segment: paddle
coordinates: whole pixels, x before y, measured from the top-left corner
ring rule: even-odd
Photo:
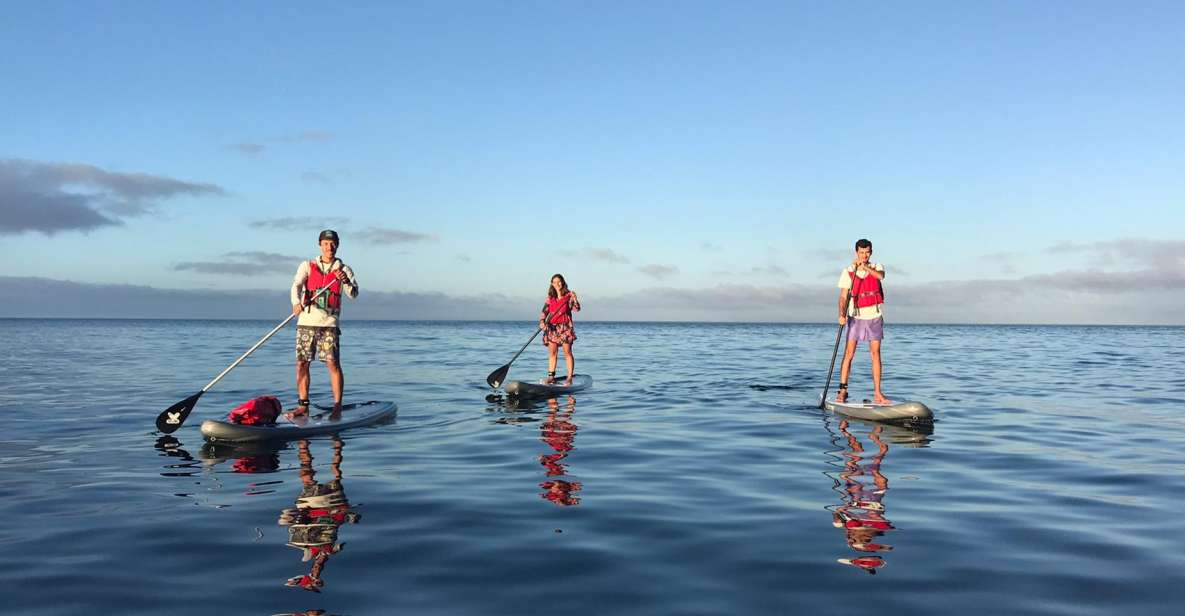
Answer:
[[[532,336],[514,356],[509,362],[489,374],[487,378],[487,382],[492,388],[497,389],[504,381],[513,362],[533,341],[542,330],[541,328],[537,328]],[[560,312],[557,312],[549,314],[546,320],[549,321]]]
[[[191,396],[173,405],[160,414],[156,420],[156,429],[165,434],[170,434],[180,428],[196,405],[200,397],[281,329],[289,323],[298,313],[292,313],[282,322],[273,329],[198,392]],[[332,287],[332,283],[317,291],[304,305],[306,306]]]
[[[844,323],[839,325],[830,365],[828,372],[826,384],[822,394],[818,408],[825,409],[825,402],[830,383],[833,376],[835,362],[842,334],[846,324],[852,317],[848,316]],[[849,300],[845,309],[845,315],[850,315],[850,310],[853,300],[853,294],[849,289]]]

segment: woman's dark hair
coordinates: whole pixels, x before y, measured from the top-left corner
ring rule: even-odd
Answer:
[[[856,242],[855,247],[857,250],[863,248],[872,248],[872,244],[870,240],[866,239],[860,239]]]
[[[549,281],[559,278],[561,282],[562,289],[562,293],[565,294],[569,291],[566,281],[562,275],[556,272],[549,280],[548,293],[548,298],[558,298],[559,296],[554,288]]]

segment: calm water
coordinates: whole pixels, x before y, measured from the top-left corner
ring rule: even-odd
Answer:
[[[575,396],[514,408],[486,401],[485,375],[507,361],[532,332],[532,323],[347,322],[343,340],[348,399],[394,399],[401,407],[393,424],[269,448],[205,448],[197,426],[253,396],[272,392],[292,401],[291,331],[285,331],[203,397],[186,425],[169,439],[153,432],[158,412],[197,391],[275,323],[263,322],[5,320],[0,407],[6,426],[0,437],[0,569],[6,613],[31,614],[421,614],[587,614],[950,613],[1103,614],[1174,611],[1185,597],[1180,517],[1185,499],[1185,328],[890,326],[884,352],[889,396],[925,400],[940,418],[930,435],[839,420],[814,409],[834,341],[834,325],[578,324],[578,371],[595,376],[594,388]],[[537,378],[545,369],[545,351],[536,343],[516,362],[510,378]],[[853,395],[870,395],[865,352],[857,359]],[[285,584],[306,574],[321,578],[319,593]],[[321,364],[313,372],[314,400],[328,389]]]

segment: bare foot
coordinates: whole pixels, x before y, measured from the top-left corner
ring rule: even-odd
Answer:
[[[294,409],[284,414],[287,419],[292,420],[301,417],[308,417],[309,409],[308,405],[297,405]]]
[[[874,402],[879,405],[891,405],[893,402],[881,394],[876,394],[874,397]]]
[[[542,381],[543,384],[545,384],[549,385],[554,383],[555,381],[555,377],[553,376],[547,376]]]
[[[333,409],[329,416],[329,421],[336,421],[340,420],[342,411],[342,402],[335,402]]]
[[[565,377],[564,382],[565,385],[571,385],[572,383],[573,375],[569,375]]]
[[[845,403],[847,399],[847,394],[846,390],[839,390],[836,395],[835,401],[838,403]]]

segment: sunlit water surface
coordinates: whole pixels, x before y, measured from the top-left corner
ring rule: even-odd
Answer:
[[[185,426],[169,438],[154,432],[153,420],[165,407],[196,392],[272,326],[269,322],[5,320],[0,406],[6,425],[0,436],[0,568],[6,613],[28,614],[442,614],[616,614],[917,613],[1052,614],[1173,613],[1185,597],[1180,523],[1185,496],[1185,328],[930,326],[889,324],[885,346],[886,391],[892,398],[924,400],[939,417],[932,434],[844,421],[816,409],[835,335],[834,325],[772,325],[579,323],[578,371],[594,376],[594,387],[573,397],[512,406],[487,401],[486,375],[509,359],[533,332],[531,323],[347,322],[342,341],[349,400],[391,399],[401,407],[395,423],[273,447],[205,447],[197,426],[251,397],[269,393],[293,401],[291,331],[283,332],[204,396]],[[515,363],[510,378],[536,379],[545,371],[545,352],[537,341]],[[867,353],[860,353],[852,383],[854,397],[870,396]],[[326,374],[318,363],[313,372],[314,400],[326,401]]]

